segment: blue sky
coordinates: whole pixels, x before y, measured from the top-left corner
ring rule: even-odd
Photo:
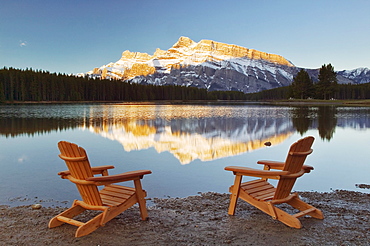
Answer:
[[[86,72],[96,67],[119,60],[123,51],[144,52],[153,54],[156,48],[167,50],[182,36],[186,36],[197,42],[203,39],[208,39],[284,56],[298,67],[311,68],[318,68],[325,64],[331,63],[336,70],[352,69],[360,67],[370,67],[370,0],[312,0],[308,1],[294,0],[253,0],[186,0],[182,1],[164,0],[107,0],[103,1],[87,0],[0,0],[0,67],[30,68],[47,70],[51,72],[72,73]]]

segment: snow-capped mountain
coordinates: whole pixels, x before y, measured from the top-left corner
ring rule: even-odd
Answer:
[[[350,80],[349,84],[350,83],[354,83],[356,84],[369,83],[370,81],[370,69],[366,68],[356,68],[358,69],[348,70],[339,71],[338,70],[337,75],[339,81],[341,76],[342,77],[345,79]]]
[[[246,93],[255,92],[267,89],[290,85],[294,77],[300,69],[283,57],[279,55],[271,54],[235,45],[222,43],[209,40],[202,40],[198,43],[186,37],[181,37],[168,51],[157,49],[153,55],[137,52],[124,51],[120,60],[114,63],[110,63],[99,68],[96,68],[80,76],[88,76],[96,78],[110,79],[129,80],[133,83],[163,85],[173,85],[192,86],[200,88],[205,88],[209,90],[227,90],[241,91]],[[338,72],[338,79],[339,83],[363,83],[370,82],[370,73],[368,68],[360,70],[355,70]],[[309,72],[313,79],[317,81],[318,69],[311,69]]]

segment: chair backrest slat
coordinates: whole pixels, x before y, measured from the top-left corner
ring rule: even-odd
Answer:
[[[75,144],[64,141],[61,141],[57,144],[60,151],[60,158],[67,157],[64,160],[72,176],[77,179],[84,180],[89,177],[93,177],[93,175],[89,161],[87,157],[86,151],[81,147],[80,147]],[[102,206],[102,202],[100,196],[99,191],[96,185],[88,185],[76,184],[77,187],[83,201],[90,205]],[[73,157],[85,157],[83,158],[76,158],[76,160],[73,160]]]
[[[311,147],[314,141],[314,137],[310,136],[302,139],[298,141],[291,146],[286,159],[283,171],[288,171],[293,174],[298,172],[301,170],[306,158],[312,151]],[[274,198],[275,199],[281,199],[285,198],[290,195],[292,189],[297,178],[283,178],[280,179],[276,188],[276,192]]]

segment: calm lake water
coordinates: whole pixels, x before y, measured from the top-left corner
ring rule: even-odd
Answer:
[[[224,170],[224,166],[233,165],[263,168],[255,163],[261,159],[283,161],[291,144],[301,138],[309,135],[315,137],[314,150],[305,163],[314,166],[315,170],[299,179],[293,190],[300,191],[318,191],[323,192],[339,189],[345,189],[370,193],[368,189],[357,188],[358,184],[370,184],[370,108],[364,107],[308,106],[293,107],[246,104],[242,105],[169,105],[143,104],[43,104],[41,105],[0,105],[0,204],[16,205],[29,204],[40,201],[45,205],[69,204],[79,196],[75,186],[67,180],[62,180],[56,173],[66,169],[65,163],[58,157],[57,141],[63,140],[74,142],[86,149],[92,166],[105,165],[113,165],[117,167],[109,172],[113,174],[140,169],[150,169],[153,173],[144,177],[143,186],[147,191],[149,198],[158,197],[183,197],[209,191],[227,193],[229,186],[234,182],[232,173]],[[272,144],[269,148],[263,144],[269,140]]]

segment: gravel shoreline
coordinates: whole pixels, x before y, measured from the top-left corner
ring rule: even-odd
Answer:
[[[309,192],[299,192],[302,199],[323,211],[325,219],[320,220],[309,217],[300,218],[303,228],[299,229],[290,228],[279,222],[243,201],[239,201],[235,216],[229,216],[227,212],[229,195],[210,192],[184,198],[168,198],[164,199],[154,198],[148,207],[149,221],[141,221],[138,208],[134,206],[91,234],[81,238],[74,238],[76,227],[69,225],[64,225],[50,230],[47,226],[48,221],[54,216],[65,209],[61,207],[43,207],[39,209],[33,209],[29,206],[8,207],[4,205],[0,206],[0,219],[1,223],[0,232],[2,238],[0,245],[116,245],[370,245],[370,194],[350,191],[339,190],[327,193]],[[90,217],[93,212],[89,212],[82,217]]]

